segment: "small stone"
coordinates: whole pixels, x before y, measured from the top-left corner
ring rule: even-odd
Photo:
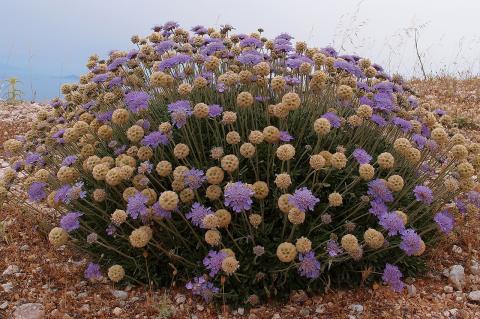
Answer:
[[[272,316],[272,319],[280,319],[281,318],[280,314],[276,313]]]
[[[443,289],[445,293],[453,293],[453,289],[454,290],[452,286],[447,285],[447,287],[446,285]]]
[[[472,301],[476,301],[476,302],[480,301],[480,291],[478,290],[474,291],[473,291],[468,294],[468,299]]]
[[[7,308],[9,303],[6,301],[1,304],[0,305],[0,310],[5,310]]]
[[[416,295],[417,290],[415,286],[416,285],[410,284],[412,285],[407,285],[407,288],[408,294],[411,298],[412,297]]]
[[[204,310],[204,306],[200,304],[199,303],[196,307],[197,310],[199,311],[203,311]]]
[[[22,245],[19,249],[22,251],[27,251],[29,248],[29,246],[25,244],[26,245]]]
[[[474,275],[480,275],[480,265],[476,260],[472,260],[469,268],[470,272]]]
[[[185,303],[186,299],[185,295],[177,293],[175,296],[175,300],[177,304],[181,304]]]
[[[462,248],[456,245],[453,245],[452,249],[452,253],[453,252],[457,254],[461,254],[463,252]]]
[[[315,313],[322,314],[326,311],[325,305],[321,304],[322,305],[318,305],[316,308]]]
[[[16,265],[9,265],[4,271],[2,275],[5,276],[6,276],[18,273],[20,270],[20,268]]]
[[[13,289],[13,284],[11,282],[7,282],[7,283],[1,285],[3,289],[4,292],[8,293],[12,291]]]
[[[462,290],[464,285],[465,285],[465,276],[464,267],[460,265],[455,265],[451,267],[450,266],[449,275],[449,281],[451,282],[455,289],[460,290]]]
[[[300,316],[306,317],[309,316],[310,312],[308,308],[303,307],[299,312]]]
[[[119,316],[121,315],[122,311],[122,309],[118,307],[115,307],[112,312],[114,315]]]
[[[124,291],[120,290],[112,290],[112,295],[117,298],[123,300],[127,299],[128,297],[128,293]]]
[[[13,318],[16,319],[40,319],[44,318],[45,314],[43,305],[38,303],[27,303],[21,305],[17,307],[13,314]]]
[[[245,311],[245,309],[241,307],[237,309],[237,313],[240,315],[244,315]]]
[[[80,312],[85,313],[89,312],[90,310],[90,306],[87,304],[85,304],[81,306],[79,310]]]
[[[351,313],[356,314],[361,314],[363,312],[364,308],[362,305],[358,304],[353,304],[349,306],[349,308],[351,311]]]

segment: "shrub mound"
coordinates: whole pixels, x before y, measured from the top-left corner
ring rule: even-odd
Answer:
[[[418,275],[424,267],[425,253],[442,234],[454,230],[457,206],[468,207],[473,204],[454,199],[468,192],[471,203],[480,203],[472,177],[480,166],[480,145],[471,142],[462,135],[449,133],[450,117],[428,105],[419,105],[400,77],[387,75],[381,67],[355,55],[339,55],[333,48],[309,48],[305,42],[292,43],[292,37],[284,33],[270,40],[262,36],[262,30],[251,34],[233,34],[230,25],[218,30],[197,26],[188,31],[169,21],[144,38],[131,37],[138,48],[128,52],[113,51],[105,60],[93,55],[87,62],[88,73],[81,76],[80,83],[63,85],[64,100],[53,100],[51,112],[40,113],[25,136],[9,140],[4,145],[13,167],[5,173],[1,195],[6,196],[18,175],[28,175],[19,180],[32,202],[43,202],[61,215],[60,224],[48,233],[52,245],[74,244],[93,258],[84,273],[87,278],[98,281],[104,273],[113,282],[153,283],[160,286],[181,283],[195,295],[230,303],[253,303],[287,295],[293,290],[321,291],[330,286],[349,285],[381,280],[398,292],[404,288],[403,277]]]

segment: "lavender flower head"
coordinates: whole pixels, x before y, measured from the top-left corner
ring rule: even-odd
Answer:
[[[328,240],[326,244],[326,248],[327,252],[330,257],[334,257],[339,255],[343,253],[343,250],[336,240]]]
[[[403,276],[398,267],[387,263],[384,270],[382,277],[382,280],[386,283],[391,286],[392,289],[396,292],[401,292],[403,289],[405,285],[401,280]]]
[[[48,184],[44,182],[32,182],[28,190],[28,195],[30,200],[35,202],[39,202],[46,198],[47,196],[47,192],[46,194],[45,188]]]
[[[137,219],[139,215],[143,216],[147,214],[147,207],[146,205],[148,201],[148,197],[140,192],[139,192],[134,195],[129,197],[128,199],[127,208],[127,212],[133,219]]]
[[[369,182],[368,185],[368,189],[367,194],[373,197],[374,199],[383,201],[384,202],[392,202],[394,198],[393,195],[390,190],[389,190],[385,181],[381,179],[376,179],[374,180]]]
[[[78,229],[80,226],[79,218],[83,215],[83,213],[76,211],[74,212],[70,212],[61,218],[60,223],[60,227],[64,229],[65,231],[70,232]]]
[[[315,206],[320,200],[316,197],[313,194],[308,188],[304,187],[297,189],[294,193],[294,194],[289,196],[289,204],[294,206],[296,207],[300,210],[304,212],[311,210],[313,210]]]
[[[335,128],[339,128],[341,125],[341,121],[337,114],[336,114],[332,112],[328,112],[324,114],[320,117],[326,119],[330,122],[331,126]]]
[[[421,246],[421,237],[412,229],[406,229],[401,232],[401,242],[399,246],[408,256],[410,256],[416,253],[420,250]]]
[[[428,187],[423,185],[416,185],[413,191],[416,199],[416,200],[428,205],[432,203],[433,201],[433,194],[432,190]]]
[[[156,201],[152,206],[152,212],[153,216],[167,219],[171,219],[172,217],[171,212],[169,211],[167,211],[162,208],[161,207],[158,201]]]
[[[369,155],[365,150],[361,148],[358,148],[354,150],[352,154],[356,160],[359,164],[365,164],[370,163],[371,159],[372,161],[372,156]]]
[[[192,224],[198,227],[202,228],[204,227],[203,222],[203,218],[207,215],[212,214],[213,212],[210,207],[206,207],[197,202],[195,202],[192,206],[190,212],[185,215],[187,219],[191,220]]]
[[[223,107],[217,104],[212,104],[214,105],[209,105],[209,112],[208,114],[210,118],[215,118],[221,115],[223,111]]]
[[[65,157],[63,161],[62,162],[62,166],[70,166],[74,164],[75,164],[78,159],[78,157],[74,155],[70,155],[66,157]]]
[[[148,93],[141,91],[132,91],[127,94],[126,95],[124,99],[127,107],[130,111],[134,113],[138,113],[139,111],[144,110],[148,108],[148,102],[150,98],[148,94]]]
[[[448,211],[444,210],[439,212],[434,216],[434,221],[436,222],[439,227],[441,231],[448,234],[449,233],[453,230],[455,221],[453,216],[448,212]]]
[[[215,287],[212,283],[206,280],[204,276],[198,276],[200,277],[196,277],[191,281],[186,284],[186,289],[191,290],[192,294],[203,298],[206,303],[210,302],[215,294],[219,292],[219,288]]]
[[[204,172],[203,171],[198,169],[193,168],[189,170],[187,170],[184,174],[184,181],[185,185],[192,189],[199,189],[206,180],[206,177]]]
[[[228,184],[225,188],[224,196],[225,200],[224,202],[226,206],[230,207],[234,211],[238,213],[250,210],[253,202],[251,198],[254,194],[254,191],[249,188],[245,183],[239,182]]]
[[[89,262],[84,272],[84,277],[89,280],[98,280],[102,278],[102,274],[101,272],[100,265],[95,263]]]
[[[388,236],[394,236],[402,232],[405,228],[402,218],[396,213],[394,212],[390,212],[392,213],[386,213],[380,216],[379,220],[379,224],[386,230],[388,231]]]
[[[186,100],[179,100],[168,105],[168,111],[171,115],[173,124],[178,128],[179,128],[183,127],[186,123],[187,119],[191,114],[192,116],[192,110],[190,104],[190,102]]]
[[[299,255],[299,260],[300,262],[298,267],[298,271],[300,275],[310,279],[315,279],[319,277],[320,273],[320,263],[315,256],[314,251],[307,252],[309,253]]]
[[[169,142],[168,137],[162,133],[158,131],[156,131],[147,135],[142,139],[141,143],[142,145],[154,148],[158,147],[160,145],[167,145]]]
[[[294,139],[293,136],[292,136],[286,131],[280,131],[280,133],[279,137],[280,141],[285,142],[289,142],[293,140]]]
[[[203,265],[210,271],[209,276],[213,278],[221,269],[222,264],[223,260],[228,256],[225,252],[219,252],[211,250],[210,250],[208,254],[203,260]]]

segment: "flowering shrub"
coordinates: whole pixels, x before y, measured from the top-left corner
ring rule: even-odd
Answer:
[[[79,84],[65,84],[62,89],[65,99],[53,101],[49,112],[40,113],[25,136],[5,141],[4,148],[11,156],[12,168],[5,174],[2,195],[12,192],[16,175],[28,175],[20,181],[31,202],[44,203],[61,214],[58,227],[52,229],[48,238],[53,245],[74,244],[93,256],[84,276],[93,281],[105,274],[114,282],[140,282],[170,285],[174,280],[204,299],[254,303],[298,289],[320,291],[331,285],[353,285],[366,281],[381,280],[401,292],[404,277],[417,275],[423,269],[425,253],[442,233],[454,231],[456,207],[480,207],[479,194],[473,191],[473,176],[480,167],[480,145],[469,141],[461,134],[449,135],[450,117],[418,103],[399,77],[389,77],[380,66],[353,55],[340,55],[332,48],[316,49],[303,42],[292,43],[292,37],[284,33],[269,41],[259,33],[232,35],[229,25],[218,30],[197,26],[188,31],[169,21],[145,38],[132,37],[138,48],[129,52],[113,51],[105,61],[94,55],[87,61],[88,73],[81,76]]]

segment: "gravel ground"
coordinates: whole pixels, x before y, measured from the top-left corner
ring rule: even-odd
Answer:
[[[302,292],[293,293],[288,304],[267,304],[252,309],[220,307],[216,308],[189,297],[188,292],[178,287],[153,290],[148,287],[128,287],[122,289],[105,280],[93,284],[83,280],[83,271],[87,262],[84,256],[70,247],[53,248],[48,242],[41,226],[52,218],[46,209],[39,212],[21,209],[13,203],[7,203],[0,212],[0,318],[66,318],[266,318],[425,318],[480,318],[480,270],[479,239],[480,222],[478,216],[457,219],[464,226],[457,232],[444,239],[436,249],[429,252],[431,258],[428,272],[424,278],[407,279],[408,287],[402,294],[395,293],[380,283],[373,286],[344,291],[332,291],[324,295],[308,296]],[[412,86],[423,96],[423,100],[447,109],[459,122],[461,129],[473,138],[480,138],[478,122],[478,104],[480,100],[480,79],[462,81],[446,78],[429,81],[413,81]],[[0,142],[25,130],[36,111],[46,108],[39,104],[23,104],[12,106],[0,105]],[[7,164],[0,159],[0,171]]]

